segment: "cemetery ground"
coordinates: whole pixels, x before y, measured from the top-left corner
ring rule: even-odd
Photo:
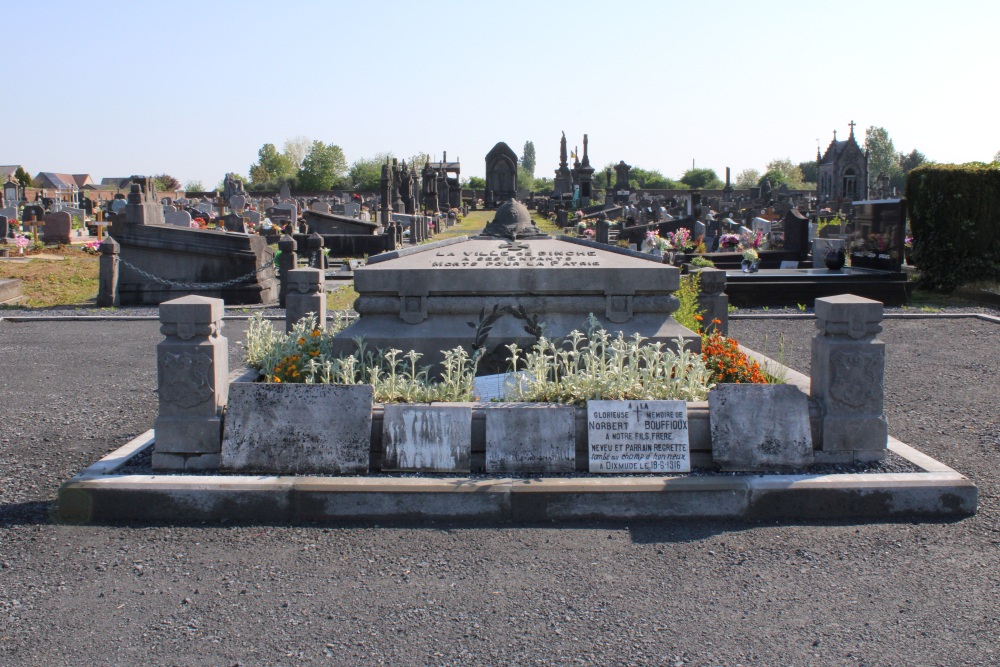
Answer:
[[[87,465],[151,427],[157,406],[155,345],[162,339],[157,321],[0,321],[3,379],[0,392],[0,665],[112,664],[229,665],[369,664],[418,665],[578,664],[596,665],[988,665],[1000,663],[996,629],[1000,624],[1000,397],[997,393],[999,325],[972,318],[949,319],[919,309],[956,310],[936,304],[911,308],[907,318],[886,318],[880,338],[887,343],[886,410],[891,434],[971,478],[979,486],[979,513],[959,521],[733,523],[724,521],[490,526],[467,524],[229,525],[57,525],[49,519],[58,486]],[[752,349],[772,349],[783,335],[787,365],[808,375],[814,320],[738,311],[730,333]],[[223,332],[233,343],[242,339],[246,320],[231,319]],[[238,347],[230,345],[231,368],[239,364]],[[0,317],[41,312],[2,309]]]

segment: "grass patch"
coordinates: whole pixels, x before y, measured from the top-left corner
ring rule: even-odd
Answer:
[[[339,287],[335,290],[327,293],[327,307],[328,311],[353,309],[354,301],[358,298],[359,294],[355,291],[353,282],[349,282]]]
[[[0,279],[14,278],[22,280],[22,292],[27,300],[21,302],[20,307],[37,308],[77,305],[95,305],[98,290],[99,258],[82,253],[79,247],[65,248],[47,248],[44,252],[26,256],[27,262],[0,260]]]

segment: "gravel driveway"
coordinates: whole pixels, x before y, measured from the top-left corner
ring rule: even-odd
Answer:
[[[152,425],[156,409],[154,347],[160,339],[157,322],[0,322],[0,665],[861,665],[1000,665],[1000,511],[997,482],[1000,477],[999,325],[972,319],[887,320],[882,338],[888,343],[886,408],[892,434],[972,478],[980,486],[980,514],[959,522],[762,524],[679,521],[659,524],[485,527],[439,524],[420,526],[60,526],[48,522],[48,507],[62,481]],[[808,374],[813,320],[734,320],[730,332],[748,346],[775,354],[779,334],[785,337],[788,365]],[[240,340],[245,323],[229,322],[225,334]]]

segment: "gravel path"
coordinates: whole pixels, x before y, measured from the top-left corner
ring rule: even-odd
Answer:
[[[726,665],[1000,665],[1000,506],[997,501],[1000,466],[999,325],[972,319],[886,320],[883,338],[888,344],[886,407],[892,434],[973,478],[980,487],[981,512],[971,519],[941,523],[821,523],[797,525],[672,522],[659,524],[483,527],[434,524],[422,527],[364,526],[58,526],[46,519],[59,483],[151,425],[155,414],[155,346],[160,338],[156,321],[0,323],[0,665]],[[731,333],[752,348],[773,351],[783,334],[789,365],[808,374],[812,320],[734,320]],[[224,333],[238,341],[246,323],[230,320]]]

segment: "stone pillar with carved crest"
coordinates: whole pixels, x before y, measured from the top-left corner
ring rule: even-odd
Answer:
[[[817,452],[817,462],[853,462],[883,460],[887,453],[888,429],[883,411],[884,387],[885,344],[875,338],[882,330],[883,306],[880,302],[848,294],[815,299],[816,325],[819,331],[812,343],[811,378],[811,396],[820,406],[819,428],[813,439],[818,435],[821,452]]]
[[[191,470],[218,469],[220,461],[222,430],[222,417],[228,394],[228,341],[221,333],[224,311],[224,300],[191,295],[161,303],[159,310],[160,329],[165,338],[157,347],[159,413],[154,423],[155,441],[152,463],[154,469]]]

